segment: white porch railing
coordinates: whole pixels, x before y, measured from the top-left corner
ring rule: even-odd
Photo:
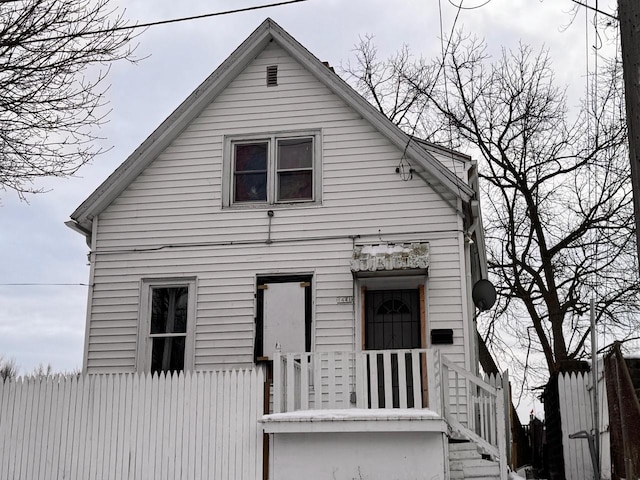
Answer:
[[[372,350],[360,352],[321,352],[276,354],[274,361],[273,406],[274,413],[302,410],[343,409],[351,408],[426,408],[428,404],[427,371],[429,365],[433,365],[433,350],[415,349],[413,350]]]
[[[507,429],[505,404],[504,387],[500,378],[490,379],[492,385],[441,356],[441,373],[442,383],[441,387],[442,409],[441,414],[447,421],[453,432],[473,441],[486,453],[499,460],[501,471],[501,478],[506,478],[507,454],[506,447]]]
[[[495,387],[440,355],[439,351],[430,349],[414,349],[410,350],[373,350],[358,352],[324,352],[276,354],[274,359],[273,413],[309,410],[360,408],[428,408],[442,415],[451,427],[453,433],[476,442],[484,452],[500,460],[501,468],[506,469],[506,444],[505,401],[499,378],[493,380]]]

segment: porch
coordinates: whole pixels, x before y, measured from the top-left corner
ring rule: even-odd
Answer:
[[[452,362],[435,349],[400,349],[396,350],[371,350],[351,352],[275,353],[273,363],[273,378],[269,413],[261,418],[266,433],[274,434],[274,443],[280,435],[280,455],[286,442],[290,443],[293,452],[300,458],[300,434],[339,433],[359,433],[357,443],[376,442],[368,437],[383,432],[421,432],[423,444],[437,445],[439,441],[434,434],[443,434],[445,439],[473,442],[482,454],[498,463],[501,478],[506,478],[508,430],[508,418],[505,414],[506,397],[501,378],[489,377],[485,381]],[[387,442],[387,459],[396,457],[391,452],[395,441]],[[448,457],[447,446],[440,447],[440,458]],[[287,441],[290,434],[295,434],[296,442]]]
[[[470,439],[485,454],[499,461],[503,480],[506,476],[506,431],[502,388],[477,378],[446,359],[435,349],[351,352],[323,352],[275,355],[272,382],[266,380],[264,366],[240,371],[182,373],[173,375],[123,374],[21,379],[0,382],[0,478],[25,479],[183,479],[214,478],[263,479],[265,458],[273,462],[277,453],[323,448],[330,453],[332,449],[350,461],[362,453],[384,465],[396,452],[407,458],[407,473],[397,478],[420,478],[438,462],[447,470],[447,439]],[[274,442],[265,442],[264,431]],[[268,401],[268,384],[273,387]]]

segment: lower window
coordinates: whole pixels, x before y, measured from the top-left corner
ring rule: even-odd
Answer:
[[[141,302],[140,334],[138,370],[153,373],[176,372],[193,369],[193,327],[195,319],[195,279],[176,279],[158,280],[154,279],[142,281]]]

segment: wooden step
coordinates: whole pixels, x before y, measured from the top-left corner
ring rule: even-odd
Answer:
[[[481,459],[482,457],[480,453],[477,448],[453,449],[449,448],[449,460],[472,459]]]
[[[478,452],[477,451],[477,446],[475,443],[471,442],[454,442],[448,444],[449,448],[449,451],[469,451],[469,450]]]
[[[449,460],[451,461],[468,460],[483,459],[479,452],[468,450],[463,451],[449,451]]]
[[[490,461],[482,458],[476,444],[472,442],[455,442],[449,444],[449,471],[451,480],[499,480],[499,466],[497,462]]]

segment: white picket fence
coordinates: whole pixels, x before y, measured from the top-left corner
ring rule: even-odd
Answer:
[[[563,445],[563,452],[566,480],[580,480],[593,478],[593,469],[591,456],[587,439],[570,439],[569,435],[583,431],[593,434],[592,378],[590,373],[565,373],[558,376],[558,386]],[[601,452],[600,458],[601,470],[601,476],[602,480],[611,478],[611,461],[609,453],[608,412],[606,390],[604,378],[600,375],[598,386]]]
[[[187,373],[166,377],[134,374],[78,376],[41,379],[21,379],[0,383],[0,479],[23,480],[53,480],[150,479],[157,480],[226,478],[255,480],[262,477],[262,432],[257,421],[263,414],[264,375],[261,369],[236,371]]]

